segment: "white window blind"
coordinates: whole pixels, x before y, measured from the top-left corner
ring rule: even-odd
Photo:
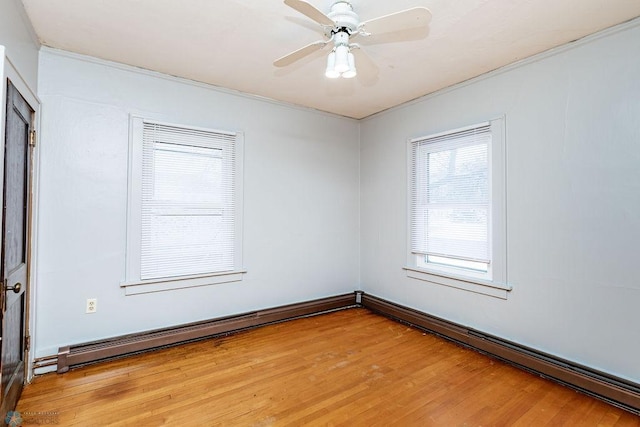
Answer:
[[[490,237],[491,207],[489,155],[491,139],[491,125],[486,123],[461,130],[412,141],[411,146],[410,196],[411,200],[410,226],[411,250],[413,254],[424,256],[427,261],[465,268],[473,268],[477,265],[484,265],[486,271],[491,261],[491,241]]]
[[[145,121],[143,125],[142,186],[140,259],[140,276],[142,280],[230,271],[234,269],[235,229],[234,197],[235,181],[235,134],[194,129]]]

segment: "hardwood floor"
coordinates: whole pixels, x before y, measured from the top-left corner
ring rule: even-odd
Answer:
[[[77,369],[61,375],[49,374],[38,377],[25,388],[17,408],[28,423],[49,416],[65,426],[232,426],[337,425],[360,426],[543,426],[640,426],[640,417],[595,399],[436,337],[376,315],[364,309],[350,309],[324,315],[277,324],[222,338],[217,338]]]

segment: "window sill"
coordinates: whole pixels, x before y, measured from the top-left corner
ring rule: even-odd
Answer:
[[[416,268],[417,267],[403,267],[408,277],[428,282],[460,289],[493,297],[503,299],[507,299],[507,295],[513,289],[510,285],[478,279],[464,277]]]
[[[134,295],[188,288],[212,285],[232,282],[241,281],[246,271],[230,271],[205,275],[176,277],[161,279],[155,279],[121,283],[120,287],[125,290],[125,295]]]

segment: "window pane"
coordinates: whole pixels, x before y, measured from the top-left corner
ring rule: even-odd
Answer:
[[[463,203],[486,202],[488,198],[487,144],[479,144],[446,151],[428,154],[428,203]]]
[[[489,264],[487,263],[471,261],[455,259],[446,257],[441,257],[429,255],[426,257],[426,261],[429,263],[444,265],[460,268],[484,272],[488,271]]]
[[[455,257],[487,260],[489,256],[488,251],[488,191],[487,144],[483,143],[428,154],[427,171],[427,225],[426,229],[427,253],[443,254]]]
[[[154,147],[153,179],[154,184],[153,199],[188,202],[206,202],[220,204],[221,200],[222,167],[221,150],[210,148],[193,147],[181,145],[155,142]]]
[[[231,271],[235,265],[235,149],[235,137],[210,131],[150,123],[145,123],[143,137],[140,272],[141,279],[154,279]]]
[[[488,207],[478,207],[471,209],[462,210],[453,208],[429,208],[427,215],[427,252],[431,253],[448,255],[455,257],[486,260],[488,256],[488,230],[487,215]]]
[[[219,215],[153,215],[148,218],[146,238],[142,245],[141,272],[142,279],[207,273],[213,271],[233,270],[233,237],[225,232],[223,217]]]
[[[412,252],[423,255],[425,263],[431,255],[437,257],[438,264],[450,264],[448,259],[482,263],[488,265],[491,257],[489,230],[491,212],[489,180],[489,145],[491,141],[491,133],[489,125],[480,125],[476,128],[469,128],[462,131],[439,135],[414,142],[412,153],[412,192],[411,196],[412,210],[411,224]],[[463,263],[455,266],[463,268]]]

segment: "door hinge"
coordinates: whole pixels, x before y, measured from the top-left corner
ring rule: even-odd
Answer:
[[[33,129],[30,133],[29,140],[29,144],[31,147],[35,147],[36,145],[36,131],[34,130]]]
[[[29,351],[30,349],[30,336],[25,336],[25,351]]]

